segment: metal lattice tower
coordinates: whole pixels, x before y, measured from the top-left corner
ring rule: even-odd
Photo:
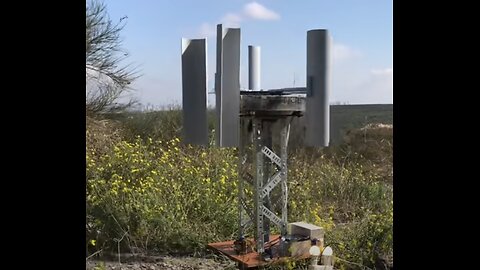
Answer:
[[[269,241],[270,229],[270,222],[279,227],[282,236],[287,235],[287,206],[288,198],[287,175],[287,150],[290,128],[290,123],[293,117],[299,116],[301,112],[301,102],[294,106],[289,106],[288,110],[277,105],[289,100],[301,101],[301,97],[297,96],[269,95],[244,94],[241,98],[241,132],[240,157],[241,163],[238,190],[240,207],[239,208],[239,225],[238,238],[244,238],[246,225],[253,224],[255,229],[255,236],[257,252],[261,253],[265,252],[265,244]],[[247,197],[244,191],[244,184],[251,185],[253,190],[252,207],[247,206]],[[266,102],[271,104],[275,100],[279,102],[265,110]]]

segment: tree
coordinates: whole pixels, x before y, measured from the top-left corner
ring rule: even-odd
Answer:
[[[122,42],[120,34],[124,27],[126,22],[126,16],[122,18],[116,23],[112,22],[107,13],[105,4],[97,0],[88,0],[86,10],[86,109],[88,114],[94,114],[123,111],[137,103],[135,99],[127,94],[133,90],[129,85],[138,77],[136,69],[131,67],[131,64],[123,64],[123,61],[128,57],[128,53],[121,48]]]

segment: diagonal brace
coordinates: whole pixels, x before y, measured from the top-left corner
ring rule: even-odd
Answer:
[[[269,220],[270,220],[278,226],[281,227],[285,226],[284,225],[284,223],[281,218],[280,218],[275,214],[267,208],[264,205],[262,208],[262,212],[265,216],[269,218]]]
[[[281,182],[282,178],[282,171],[278,171],[270,178],[268,182],[262,189],[261,194],[262,198],[263,198],[268,195],[275,186]]]
[[[271,150],[268,147],[264,146],[263,146],[261,150],[263,154],[264,154],[273,162],[277,165],[277,166],[282,167],[281,158],[277,155]]]

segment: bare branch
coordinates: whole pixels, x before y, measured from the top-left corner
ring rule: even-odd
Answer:
[[[97,251],[90,255],[91,256],[86,257],[86,261],[90,260],[89,259],[103,251],[103,249],[101,249]]]
[[[134,98],[120,104],[119,99],[126,96],[124,94],[133,90],[130,85],[133,81],[139,77],[137,69],[129,64],[122,64],[124,60],[128,57],[128,52],[122,49],[122,41],[120,34],[124,27],[126,22],[127,16],[123,17],[116,23],[112,22],[107,13],[105,4],[97,0],[91,0],[87,3],[86,14],[86,61],[87,97],[86,104],[87,112],[95,114],[100,113],[125,110],[138,102]]]

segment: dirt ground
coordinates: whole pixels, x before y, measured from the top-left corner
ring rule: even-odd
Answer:
[[[205,257],[178,257],[166,256],[144,257],[140,257],[120,258],[121,262],[110,260],[87,260],[86,265],[86,270],[163,270],[187,270],[228,269],[237,269],[236,264],[232,261],[225,257],[214,255],[208,255]]]

